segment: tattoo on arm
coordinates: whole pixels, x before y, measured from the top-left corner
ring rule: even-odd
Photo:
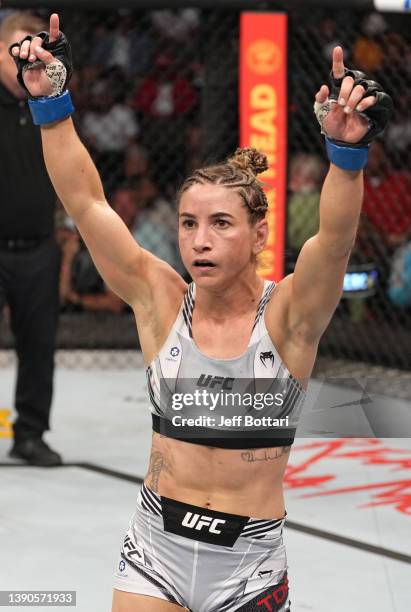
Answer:
[[[268,449],[248,450],[241,453],[241,459],[246,462],[269,461],[276,460],[289,453],[291,446],[285,446],[281,447]]]
[[[171,474],[171,470],[163,454],[155,449],[151,450],[149,467],[147,476],[148,480],[149,478],[148,485],[152,491],[158,492],[158,484],[160,476],[162,471],[165,471]]]

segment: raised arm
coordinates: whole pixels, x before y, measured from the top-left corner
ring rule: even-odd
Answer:
[[[79,230],[102,277],[118,296],[136,309],[142,305],[149,306],[150,288],[150,279],[158,275],[159,270],[180,279],[176,272],[138,245],[119,216],[107,203],[99,175],[93,161],[77,135],[70,116],[64,117],[64,103],[68,109],[66,115],[70,115],[70,104],[64,94],[71,72],[71,56],[68,42],[59,30],[59,19],[57,13],[50,17],[50,29],[48,39],[37,37],[27,39],[20,44],[13,46],[11,51],[18,65],[20,81],[32,99],[31,106],[36,105],[41,130],[44,158],[49,175],[58,196]],[[53,113],[59,115],[58,121],[50,122],[47,115],[52,118]]]
[[[323,132],[327,138],[327,149],[331,164],[322,189],[320,204],[320,227],[318,233],[305,243],[299,255],[294,272],[289,281],[290,285],[289,328],[307,343],[316,343],[326,328],[341,298],[344,277],[352,247],[355,241],[363,197],[363,168],[367,159],[369,142],[382,132],[390,114],[392,106],[391,99],[381,89],[379,85],[361,73],[345,70],[342,47],[335,47],[333,54],[333,72],[331,98],[329,88],[324,84],[316,96],[315,110]]]
[[[88,153],[76,133],[71,117],[49,127],[45,126],[41,130],[44,158],[49,175],[58,196],[81,234],[100,273],[108,285],[128,304],[135,305],[139,302],[143,303],[148,300],[147,265],[153,265],[154,258],[137,244],[122,220],[106,201],[99,175]]]

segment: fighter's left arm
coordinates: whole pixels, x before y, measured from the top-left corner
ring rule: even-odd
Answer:
[[[291,286],[288,313],[288,327],[292,336],[309,344],[317,342],[328,325],[341,297],[345,272],[356,235],[363,198],[363,169],[367,160],[369,143],[383,131],[392,111],[392,101],[379,85],[360,72],[348,70],[344,67],[342,47],[335,47],[333,54],[333,66],[331,78],[331,90],[324,84],[316,95],[315,111],[323,133],[326,137],[327,151],[331,164],[322,189],[320,204],[320,227],[318,233],[304,244],[297,260],[294,272],[289,280]]]

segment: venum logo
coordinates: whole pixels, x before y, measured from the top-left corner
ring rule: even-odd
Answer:
[[[196,384],[200,387],[208,387],[213,388],[219,386],[224,390],[232,390],[234,381],[235,379],[233,378],[209,375],[205,374],[201,374]]]
[[[260,360],[264,367],[267,367],[266,362],[269,361],[270,361],[271,365],[272,368],[274,365],[275,358],[273,353],[271,352],[273,351],[268,351],[266,352],[261,352],[260,355]]]
[[[187,512],[182,522],[183,526],[191,529],[195,529],[201,531],[202,527],[207,527],[209,532],[216,534],[221,534],[221,530],[217,529],[218,526],[226,523],[226,520],[219,519],[210,517],[205,515],[201,515],[191,512]]]

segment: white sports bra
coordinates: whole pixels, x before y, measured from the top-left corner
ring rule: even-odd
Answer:
[[[299,382],[292,376],[283,363],[269,335],[264,320],[265,310],[275,286],[275,282],[265,281],[263,294],[258,306],[250,339],[246,351],[240,356],[229,359],[219,359],[208,357],[197,348],[192,335],[192,320],[195,303],[196,288],[194,282],[189,285],[176,320],[166,341],[156,357],[147,368],[147,382],[153,422],[153,430],[165,436],[197,444],[223,448],[254,448],[276,446],[288,446],[292,444],[306,394]]]

